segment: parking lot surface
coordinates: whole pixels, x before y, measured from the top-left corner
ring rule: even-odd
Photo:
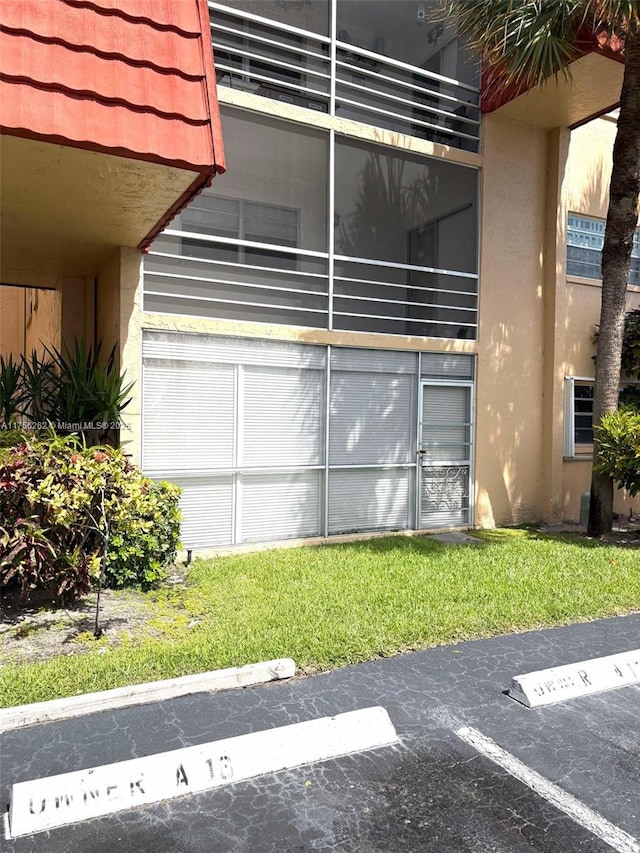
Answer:
[[[200,694],[8,732],[2,736],[0,797],[5,810],[13,783],[134,758],[377,705],[386,708],[399,736],[398,744],[293,769],[15,839],[3,839],[2,849],[8,853],[114,853],[119,850],[135,853],[305,853],[311,851],[446,853],[518,853],[532,850],[561,853],[640,850],[640,686],[629,686],[531,711],[505,695],[513,675],[640,648],[640,614],[588,623],[458,644],[344,668],[316,676],[214,694]],[[599,819],[605,827],[604,834],[568,812],[474,748],[459,735],[468,726]]]

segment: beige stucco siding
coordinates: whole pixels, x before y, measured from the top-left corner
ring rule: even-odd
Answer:
[[[543,263],[545,184],[548,133],[493,116],[487,116],[484,125],[485,160],[482,187],[479,354],[478,364],[476,445],[476,524],[483,527],[535,519],[540,513],[542,434],[541,404],[543,389]]]
[[[615,122],[605,117],[572,131],[563,186],[563,195],[566,211],[605,220],[608,206],[608,193],[612,167],[612,153],[616,130]],[[595,346],[593,339],[599,320],[601,297],[601,281],[558,275],[558,288],[564,287],[566,292],[564,324],[565,334],[564,375],[589,379],[595,376]],[[564,460],[562,464],[562,513],[565,520],[579,520],[581,494],[590,489],[591,461],[589,456],[573,460]],[[622,490],[614,493],[614,509],[621,514],[627,514],[631,508],[640,513],[640,499],[630,500]],[[640,307],[640,288],[630,287],[627,294],[627,310]]]

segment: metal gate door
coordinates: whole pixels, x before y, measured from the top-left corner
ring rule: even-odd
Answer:
[[[458,383],[454,385],[448,383],[432,381],[421,381],[418,434],[419,450],[419,528],[466,526],[471,524],[471,477],[473,453],[472,402],[472,383]]]

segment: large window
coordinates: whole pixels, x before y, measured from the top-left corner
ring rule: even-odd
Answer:
[[[591,457],[593,452],[594,426],[593,428],[594,379],[573,377],[565,377],[564,406],[564,457],[569,458]],[[634,393],[637,386],[636,382],[626,381],[622,387],[619,401],[622,405],[625,401],[625,391]]]
[[[297,260],[294,255],[286,255],[266,249],[252,247],[250,243],[273,244],[294,248],[299,245],[299,213],[298,209],[202,194],[182,214],[182,227],[186,233],[212,234],[212,222],[218,222],[217,233],[238,241],[230,247],[214,243],[207,243],[192,237],[182,237],[182,254],[207,258],[224,257],[229,260],[295,269]]]
[[[605,221],[581,216],[571,213],[568,218],[567,245],[567,274],[592,279],[601,279],[602,250],[604,241]],[[634,236],[628,284],[640,286],[640,230],[636,230]]]
[[[472,60],[455,28],[438,21],[439,0],[335,0],[335,32],[330,32],[331,6],[328,0],[236,0],[225,4],[211,3],[211,25],[219,85],[286,102],[466,150],[477,151],[480,125],[478,63]]]
[[[475,360],[470,355],[333,347],[255,339],[150,331],[143,335],[143,468],[151,477],[171,480],[183,487],[182,506],[184,517],[181,539],[188,548],[364,531],[466,525],[472,523],[471,396]]]
[[[229,170],[177,217],[153,246],[145,263],[145,310],[192,315],[326,328],[328,312],[327,202],[328,135],[299,126],[241,112],[223,111],[223,127]]]
[[[459,165],[413,156],[372,145],[339,140],[336,146],[335,236],[334,319],[335,328],[451,338],[475,338],[477,318],[477,171]]]
[[[477,169],[343,137],[288,122],[227,108],[223,109],[223,127],[228,154],[228,171],[184,209],[155,243],[145,260],[144,307],[147,311],[331,329],[442,338],[475,339],[477,328]],[[329,182],[329,161],[334,164],[333,180]]]

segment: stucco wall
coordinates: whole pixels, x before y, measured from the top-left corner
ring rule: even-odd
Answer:
[[[94,308],[95,288],[93,279],[81,278],[63,278],[61,283],[62,317],[61,338],[63,345],[73,347],[75,340],[84,339],[88,345],[92,345],[94,336]]]
[[[568,159],[565,174],[563,194],[567,211],[606,220],[612,163],[612,153],[616,130],[616,123],[603,117],[571,132]],[[567,276],[558,282],[558,287],[565,286],[566,292],[564,324],[565,334],[564,375],[588,378],[595,376],[593,335],[599,321],[601,297],[601,281]],[[581,494],[590,489],[591,467],[589,458],[562,462],[562,504],[564,520],[575,520],[579,518]],[[622,491],[615,491],[614,506],[616,513],[627,514],[630,508],[640,513],[640,499],[629,500]],[[627,310],[640,307],[640,287],[629,287],[627,295]]]
[[[543,369],[543,265],[545,186],[548,133],[491,115],[485,117],[484,130],[485,165],[483,172],[483,196],[481,226],[480,319],[478,354],[476,449],[476,525],[486,527],[540,518]]]
[[[116,343],[118,364],[126,385],[134,383],[128,396],[132,399],[121,417],[120,442],[122,447],[131,457],[134,463],[140,463],[141,435],[141,315],[141,270],[142,256],[140,250],[122,247],[115,250],[98,275],[96,285],[96,337],[103,339],[106,353]]]
[[[96,338],[103,340],[105,349],[109,350],[119,340],[120,322],[120,249],[115,249],[99,272],[96,281]]]

